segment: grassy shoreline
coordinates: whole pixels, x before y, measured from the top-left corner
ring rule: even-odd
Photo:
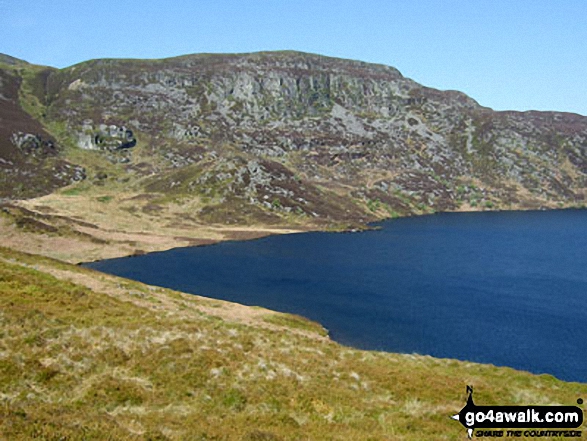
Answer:
[[[71,263],[84,263],[107,259],[168,250],[174,248],[207,245],[229,240],[246,240],[259,238],[274,234],[283,234],[319,231],[352,232],[370,230],[369,224],[346,224],[304,219],[272,225],[262,224],[238,225],[206,224],[191,218],[184,207],[167,206],[164,212],[149,213],[149,199],[141,199],[138,195],[122,194],[107,202],[98,202],[105,197],[100,192],[85,194],[64,195],[56,193],[35,199],[15,201],[0,205],[0,232],[3,236],[5,246],[31,253],[51,257]],[[463,213],[509,211],[531,211],[537,208],[518,207],[506,210],[475,207],[465,207],[445,213]],[[379,222],[397,218],[380,213],[371,222]],[[568,207],[544,207],[541,209],[586,209],[580,205]],[[435,213],[410,214],[410,216],[430,215]]]
[[[418,355],[356,350],[329,340],[321,326],[302,318],[154,287],[47,258],[0,248],[0,435],[7,439],[213,439],[232,440],[365,439],[379,440],[464,439],[464,428],[449,418],[465,405],[465,385],[474,385],[478,405],[575,404],[577,399],[587,395],[587,384],[563,382],[549,375],[535,375],[508,368]]]
[[[31,254],[0,247],[0,439],[54,439],[271,440],[322,439],[457,440],[466,437],[463,427],[449,418],[465,405],[465,385],[474,385],[477,405],[574,405],[577,399],[587,395],[587,384],[565,382],[548,375],[537,375],[508,368],[427,356],[366,351],[346,347],[330,340],[324,327],[305,318],[164,289],[105,274],[38,254],[44,250],[56,255],[54,244],[61,241],[66,250],[77,251],[76,243],[92,243],[90,238],[77,235],[75,225],[51,213],[47,218],[19,211],[0,217],[2,230],[20,239],[10,245],[31,250]],[[287,232],[320,230],[306,226],[297,230],[283,228],[223,230],[207,227],[205,244],[226,240],[244,239]],[[17,227],[18,215],[56,227],[66,225],[65,234],[40,231],[34,222]],[[97,251],[116,248],[119,241],[93,243]],[[204,240],[202,231],[192,231],[192,240]]]

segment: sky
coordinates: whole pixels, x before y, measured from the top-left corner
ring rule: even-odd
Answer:
[[[196,53],[234,53],[267,50],[295,50],[389,65],[397,68],[406,76],[424,85],[444,90],[461,90],[483,105],[499,110],[557,110],[587,115],[587,0],[301,0],[177,0],[171,1],[145,0],[0,0],[0,52],[32,62],[61,68],[94,58],[159,58]]]

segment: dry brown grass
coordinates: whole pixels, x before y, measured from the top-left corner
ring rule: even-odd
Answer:
[[[43,230],[35,231],[19,228],[12,217],[5,214],[0,217],[0,233],[3,237],[3,245],[28,252],[47,256],[72,263],[84,262],[124,256],[140,253],[166,250],[171,248],[209,244],[224,240],[257,238],[265,235],[291,233],[308,230],[303,226],[285,227],[260,225],[236,226],[202,224],[193,218],[196,203],[191,199],[163,204],[160,211],[150,212],[148,208],[152,198],[141,194],[115,189],[106,190],[100,187],[85,187],[81,184],[71,189],[38,198],[13,202],[38,216],[42,216],[41,222],[51,227],[66,228],[70,234],[50,234]]]

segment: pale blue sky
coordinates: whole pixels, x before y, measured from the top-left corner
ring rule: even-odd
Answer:
[[[304,0],[292,1],[252,0],[178,0],[174,1],[102,0],[0,0],[0,51],[34,63],[63,67],[90,59],[103,57],[156,58],[203,52],[244,52],[290,49],[392,65],[405,75],[429,87],[461,90],[484,105],[500,110],[558,110],[587,114],[587,0],[368,0],[358,1]]]

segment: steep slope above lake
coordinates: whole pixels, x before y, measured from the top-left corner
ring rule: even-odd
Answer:
[[[161,60],[92,60],[62,70],[36,66],[9,58],[0,59],[0,95],[9,103],[0,114],[0,176],[4,198],[15,199],[50,193],[58,186],[71,185],[60,192],[19,204],[28,214],[9,209],[10,222],[29,226],[27,233],[61,228],[64,224],[84,252],[54,256],[75,261],[216,240],[214,234],[194,233],[209,225],[260,230],[288,227],[294,230],[359,227],[372,220],[437,211],[549,208],[583,206],[586,189],[587,157],[587,117],[559,112],[493,112],[460,92],[432,90],[402,76],[396,68],[296,52],[270,52],[234,55],[193,55]],[[21,237],[22,231],[6,230],[23,246],[50,254],[54,244],[36,236]],[[143,240],[154,231],[162,231],[162,241]]]

